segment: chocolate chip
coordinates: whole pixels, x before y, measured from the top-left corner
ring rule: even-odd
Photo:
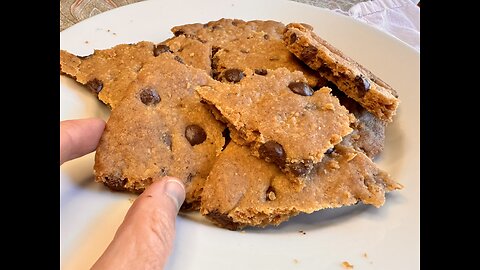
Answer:
[[[179,56],[177,55],[173,58],[180,63],[184,64],[184,62],[182,58]]]
[[[170,151],[172,150],[172,139],[171,135],[167,133],[163,133],[161,136],[162,142],[167,146]]]
[[[187,126],[185,130],[185,136],[186,138],[192,146],[203,143],[206,139],[207,135],[203,128],[195,124],[194,124]]]
[[[98,94],[103,88],[103,82],[100,80],[96,78],[94,78],[86,83],[86,85],[93,93]]]
[[[182,30],[178,30],[174,32],[174,35],[177,36],[185,34],[186,33]]]
[[[290,90],[297,94],[304,96],[309,96],[313,95],[314,91],[307,83],[303,82],[292,82],[287,86],[291,89]]]
[[[224,72],[224,76],[227,81],[236,83],[240,81],[245,75],[242,70],[238,69],[228,69]]]
[[[155,57],[163,53],[167,52],[171,52],[170,47],[166,45],[162,44],[158,44],[160,45],[156,45],[153,51]]]
[[[269,40],[270,38],[271,37],[267,34],[266,34],[262,37],[266,40]]]
[[[104,185],[106,186],[112,190],[117,191],[121,191],[125,190],[125,187],[124,187],[127,182],[127,179],[122,179],[115,177],[105,177],[103,181]]]
[[[259,147],[259,152],[260,158],[264,159],[268,162],[272,162],[276,164],[277,166],[282,167],[285,165],[286,155],[282,145],[274,141],[267,141],[266,143]]]
[[[354,80],[357,87],[359,91],[358,91],[361,96],[363,96],[370,88],[370,84],[369,80],[362,75],[357,75]]]
[[[189,173],[186,179],[186,183],[190,183],[191,182],[193,178],[193,174],[191,173]]]
[[[318,49],[315,47],[310,45],[310,46],[307,47],[303,49],[301,53],[300,58],[307,63],[311,62],[316,56],[318,52]]]
[[[161,100],[161,99],[159,95],[154,88],[145,88],[141,90],[140,95],[140,100],[146,105],[154,105],[160,102]]]
[[[334,147],[330,148],[324,153],[328,155],[329,154],[333,153],[334,151]]]
[[[264,76],[267,75],[268,71],[267,73],[267,70],[262,68],[263,69],[255,69],[255,74]]]
[[[304,162],[300,162],[294,163],[291,165],[289,167],[290,172],[291,172],[296,176],[304,176],[308,174],[311,170],[313,166],[312,162],[310,161],[306,161]]]
[[[292,44],[295,42],[296,42],[297,38],[296,34],[294,33],[293,32],[290,36],[289,43]]]

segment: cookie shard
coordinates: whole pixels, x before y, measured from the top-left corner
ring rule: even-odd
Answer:
[[[204,182],[225,142],[222,132],[226,127],[214,118],[206,105],[201,103],[199,97],[194,88],[215,81],[203,71],[181,64],[172,53],[165,53],[146,63],[138,73],[136,80],[131,83],[125,96],[112,111],[96,151],[94,168],[95,180],[104,184],[113,190],[121,190],[140,193],[158,177],[169,175],[182,179],[186,187],[186,199],[182,209],[198,209]]]
[[[300,59],[313,69],[332,82],[342,91],[355,100],[376,116],[385,121],[390,122],[395,114],[399,103],[398,95],[394,89],[371,72],[333,46],[313,32],[312,27],[308,27],[304,24],[295,23],[291,23],[286,26],[284,34],[284,41],[288,49]]]
[[[384,205],[386,192],[401,189],[402,185],[394,181],[390,175],[377,167],[366,155],[342,144],[337,145],[332,153],[325,156],[321,163],[315,164],[311,179],[301,191],[297,192],[294,184],[275,166],[251,155],[248,148],[231,142],[220,155],[212,169],[205,184],[202,197],[200,212],[218,226],[232,230],[237,230],[248,226],[263,227],[270,225],[277,225],[300,213],[309,213],[328,208],[336,208],[356,204],[360,202],[378,207]]]
[[[283,33],[286,27],[283,23],[271,20],[258,20],[246,21],[235,19],[223,19],[202,24],[197,23],[178,26],[171,28],[172,32],[177,36],[183,36],[198,40],[206,44],[210,44],[212,48],[212,74],[215,79],[220,80],[225,80],[225,73],[232,69],[237,69],[241,70],[248,69],[257,70],[261,73],[267,69],[275,69],[283,66],[291,71],[299,71],[303,72],[310,86],[315,87],[318,83],[318,73],[307,66],[288,50],[283,41]]]
[[[249,144],[252,150],[252,154],[275,164],[286,172],[305,175],[313,168],[313,164],[320,162],[326,151],[341,141],[343,137],[351,133],[350,123],[355,119],[344,107],[340,105],[338,99],[330,93],[331,89],[325,87],[308,95],[295,88],[299,84],[307,87],[305,78],[301,72],[291,72],[285,68],[280,68],[275,70],[268,70],[268,75],[257,75],[253,70],[245,70],[245,77],[237,83],[219,83],[203,87],[198,87],[197,91],[205,102],[215,107],[217,118],[227,123],[233,133],[232,140],[237,141],[237,137],[241,137],[240,144]],[[297,167],[301,167],[300,173]]]
[[[386,122],[375,116],[359,104],[359,103],[345,95],[344,93],[334,86],[332,86],[332,94],[336,96],[342,105],[347,108],[347,110],[355,116],[356,120],[351,126],[354,131],[343,138],[342,143],[353,147],[357,150],[362,152],[372,159],[378,156],[384,149],[385,140]]]
[[[114,108],[121,100],[127,90],[129,84],[136,79],[138,71],[142,68],[143,65],[155,57],[153,53],[155,46],[154,42],[142,41],[134,44],[120,44],[108,49],[100,50],[94,50],[93,54],[86,56],[78,56],[64,50],[60,50],[60,72],[74,79],[78,82],[84,85],[97,96],[100,100],[111,108]]]

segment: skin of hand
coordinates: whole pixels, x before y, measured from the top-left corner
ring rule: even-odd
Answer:
[[[172,177],[162,177],[157,179],[137,198],[128,211],[122,223],[117,230],[113,239],[104,252],[91,269],[163,269],[172,250],[175,233],[175,218],[185,198],[185,187],[179,179]],[[99,118],[67,120],[60,122],[60,165],[69,160],[80,157],[95,150],[105,127],[105,122]]]

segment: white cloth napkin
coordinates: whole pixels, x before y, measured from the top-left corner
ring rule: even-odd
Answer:
[[[371,1],[361,2],[351,7],[348,11],[348,15],[359,20],[363,21],[380,29],[394,36],[408,44],[420,52],[420,9],[414,2],[418,3],[418,1],[406,0],[373,0]]]

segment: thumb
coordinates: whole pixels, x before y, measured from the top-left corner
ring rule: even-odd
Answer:
[[[179,179],[172,177],[164,177],[160,179],[154,179],[153,183],[137,198],[128,211],[122,223],[118,229],[112,241],[105,251],[95,264],[92,269],[135,269],[140,267],[142,269],[163,269],[171,252],[172,247],[175,234],[175,218],[185,198],[185,189],[183,184]]]

